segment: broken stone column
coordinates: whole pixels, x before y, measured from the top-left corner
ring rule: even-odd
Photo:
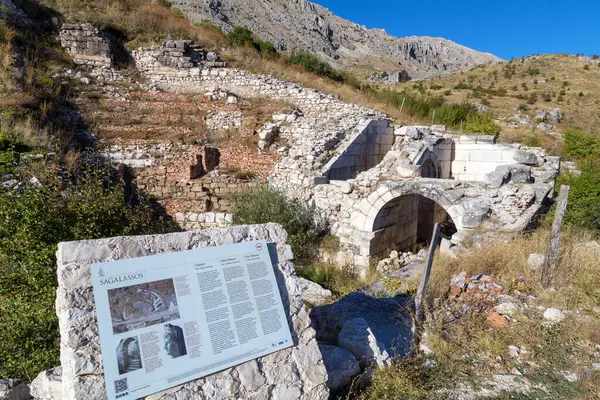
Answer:
[[[278,125],[273,123],[269,123],[264,126],[258,134],[259,138],[258,146],[260,150],[267,150],[269,146],[273,143],[276,138],[278,137],[280,129]]]
[[[286,243],[288,233],[278,224],[265,224],[158,235],[122,237],[59,244],[57,254],[57,269],[58,285],[56,306],[59,319],[62,373],[57,377],[57,368],[52,372],[42,372],[34,382],[32,390],[39,399],[102,400],[106,398],[105,384],[90,270],[91,264],[96,263],[257,240],[263,240],[271,244],[269,248],[279,287],[295,346],[152,395],[145,399],[268,399],[281,400],[304,399],[308,400],[327,399],[329,394],[326,386],[327,374],[309,317],[302,301],[300,289],[292,261],[293,256],[290,247]]]

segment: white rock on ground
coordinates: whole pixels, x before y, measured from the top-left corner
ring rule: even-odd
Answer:
[[[540,268],[544,265],[545,261],[545,255],[541,254],[539,254],[533,253],[535,254],[530,254],[527,261],[529,267],[532,269],[536,270]]]
[[[357,318],[347,321],[343,326],[338,337],[338,345],[352,353],[357,360],[365,367],[370,366],[375,364],[379,367],[384,367],[390,364],[390,356],[385,349],[384,345],[378,342],[366,321],[362,318]]]
[[[566,317],[564,313],[560,310],[555,308],[547,308],[544,312],[544,318],[548,321],[555,322],[559,322],[563,321]]]
[[[303,300],[313,305],[317,305],[318,306],[327,303],[332,296],[332,292],[322,287],[318,284],[307,279],[300,277],[298,277],[299,282]]]
[[[510,316],[513,315],[519,311],[519,308],[513,303],[507,302],[497,305],[495,308],[498,313],[502,315],[506,315]]]
[[[58,366],[58,367],[41,372],[34,380],[31,385],[31,394],[35,399],[54,400],[60,400],[62,397],[61,390],[62,392],[62,367]]]
[[[341,390],[349,384],[354,376],[358,375],[361,371],[359,363],[353,355],[348,351],[342,348],[335,346],[320,344],[319,346],[328,375],[327,385],[330,390],[334,392]]]
[[[388,354],[398,357],[403,357],[409,352],[412,341],[413,320],[408,310],[409,306],[401,299],[376,298],[360,292],[354,292],[331,304],[312,308],[310,316],[312,325],[315,329],[319,343],[337,343],[342,347],[339,343],[339,336],[347,321],[358,318],[365,320],[369,329],[378,343],[383,345]]]
[[[29,385],[25,384],[22,380],[16,379],[0,379],[0,400],[26,400],[31,399]]]

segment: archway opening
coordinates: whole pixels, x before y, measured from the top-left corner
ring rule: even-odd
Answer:
[[[426,178],[440,178],[440,175],[437,167],[433,160],[431,158],[427,158],[423,163],[421,167],[421,177]]]
[[[391,250],[416,252],[430,244],[433,228],[436,222],[442,224],[441,237],[449,239],[457,230],[451,218],[444,208],[434,201],[419,194],[410,194],[395,198],[387,203],[380,209],[373,226],[374,235],[370,243],[370,256],[387,257]]]

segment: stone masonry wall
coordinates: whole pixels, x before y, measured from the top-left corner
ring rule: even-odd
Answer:
[[[101,400],[106,398],[97,323],[89,265],[96,262],[103,262],[254,240],[265,240],[273,245],[270,252],[295,346],[200,379],[192,381],[145,398],[149,400],[269,399],[278,400],[311,399],[328,399],[328,391],[325,384],[327,375],[310,320],[302,301],[300,287],[291,261],[293,257],[290,248],[286,243],[287,235],[281,226],[274,224],[267,224],[161,235],[126,237],[64,243],[59,244],[57,254],[58,284],[56,305],[61,337],[61,354],[62,374],[60,384],[50,385],[44,384],[49,373],[42,372],[32,384],[32,395],[38,399]]]
[[[238,69],[210,67],[204,64],[191,68],[170,68],[159,61],[156,55],[159,49],[154,47],[140,49],[132,53],[138,69],[147,76],[151,87],[169,91],[188,92],[197,92],[214,91],[217,87],[248,98],[265,97],[290,103],[302,111],[303,116],[281,127],[280,136],[290,144],[287,154],[277,164],[269,179],[270,183],[298,197],[306,197],[306,188],[315,187],[315,180],[321,177],[321,170],[328,161],[338,153],[334,150],[346,137],[350,137],[362,130],[360,126],[369,120],[385,119],[385,115],[361,106],[343,102],[335,96],[304,87],[296,83],[282,81],[270,75],[256,74]]]
[[[113,58],[111,50],[111,40],[109,36],[88,23],[82,24],[63,24],[59,34],[59,38],[63,47],[67,48],[72,57],[74,62],[79,65],[86,65],[94,67],[98,67],[111,68],[113,64]]]

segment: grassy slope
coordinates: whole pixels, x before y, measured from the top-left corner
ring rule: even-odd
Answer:
[[[444,94],[449,101],[458,102],[467,101],[490,105],[496,117],[502,120],[503,130],[501,137],[511,140],[531,141],[532,137],[537,137],[543,146],[559,152],[562,139],[556,135],[544,134],[540,131],[532,131],[530,127],[515,129],[507,127],[509,118],[516,114],[519,105],[528,109],[521,112],[535,122],[537,110],[548,110],[554,108],[561,108],[565,116],[563,123],[557,126],[557,132],[562,132],[573,126],[579,127],[600,135],[600,67],[586,62],[573,55],[543,55],[487,66],[475,67],[467,71],[446,76],[426,80],[421,83],[430,94]],[[394,86],[395,90],[402,90],[420,85],[414,82]],[[455,89],[460,84],[471,86],[473,89]],[[530,100],[533,93],[537,97],[537,101]],[[476,90],[479,85],[484,90]],[[506,90],[506,94],[502,95],[502,89]]]

